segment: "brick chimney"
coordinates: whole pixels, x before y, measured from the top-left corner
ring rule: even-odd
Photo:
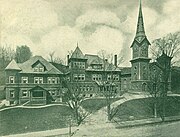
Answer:
[[[114,55],[114,64],[117,68],[117,55]]]
[[[67,55],[67,67],[69,64],[69,55]]]

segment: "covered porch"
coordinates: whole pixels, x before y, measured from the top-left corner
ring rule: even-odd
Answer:
[[[37,87],[34,87],[28,91],[30,91],[30,95],[29,102],[30,100],[29,104],[34,105],[46,105],[48,102],[48,98],[49,94],[47,90],[39,86],[35,86]]]

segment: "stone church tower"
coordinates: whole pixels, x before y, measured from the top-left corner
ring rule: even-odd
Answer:
[[[137,27],[136,34],[133,42],[131,46],[132,50],[132,60],[130,61],[132,65],[131,70],[131,87],[133,91],[147,91],[147,85],[149,81],[149,76],[148,78],[149,72],[149,61],[151,60],[148,56],[148,51],[150,43],[146,36],[144,26],[143,16],[142,9],[141,1],[140,0],[139,13]]]

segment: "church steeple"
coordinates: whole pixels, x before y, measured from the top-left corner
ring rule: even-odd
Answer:
[[[137,27],[136,34],[136,38],[141,37],[145,37],[146,35],[145,34],[144,23],[143,18],[142,7],[141,0],[140,0],[139,13]]]
[[[142,4],[141,0],[140,1],[139,8],[139,12],[137,25],[136,34],[133,42],[131,46],[132,48],[134,45],[134,43],[138,42],[136,43],[141,44],[142,42],[142,41],[146,40],[149,46],[150,45],[151,45],[146,36],[145,31],[144,22],[142,8]]]

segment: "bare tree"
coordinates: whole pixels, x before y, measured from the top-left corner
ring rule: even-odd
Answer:
[[[64,64],[64,60],[59,57],[55,56],[55,51],[51,52],[50,51],[48,61],[53,63]]]
[[[11,60],[15,58],[15,52],[11,47],[5,46],[7,47],[0,47],[0,68],[3,69],[4,69]]]
[[[155,59],[161,56],[163,52],[168,56],[173,58],[171,64],[172,65],[173,65],[180,62],[180,32],[178,32],[171,34],[171,33],[162,38],[156,39],[152,42],[153,44],[150,50],[151,50],[151,53],[154,59]]]
[[[50,62],[54,62],[54,57],[55,51],[51,52],[49,54],[49,59],[48,59]]]
[[[162,75],[162,79],[161,84],[162,82],[162,86],[161,88],[162,90],[160,94],[162,110],[161,111],[161,117],[163,122],[165,119],[165,111],[167,96],[169,81],[169,79],[171,71],[171,65],[178,62],[179,58],[180,50],[179,44],[180,46],[180,32],[178,32],[173,34],[168,34],[168,35],[162,38],[154,40],[153,43],[153,48],[151,48],[151,52],[156,59],[160,69],[161,69]],[[156,95],[156,91],[154,91],[154,95]],[[158,90],[160,89],[155,89]],[[156,83],[157,85],[157,82]]]
[[[158,113],[157,111],[158,107],[159,105],[160,107],[160,100],[162,89],[163,84],[162,83],[162,74],[160,69],[159,69],[155,66],[154,65],[152,69],[151,67],[150,74],[150,83],[148,85],[148,89],[150,90],[148,90],[150,94],[150,98],[151,96],[153,100],[153,109],[154,117],[157,117]]]
[[[77,64],[73,69],[76,70],[76,79],[74,79],[74,78],[70,80],[70,81],[65,78],[63,81],[63,84],[66,89],[67,87],[67,93],[66,91],[65,95],[67,99],[66,101],[69,106],[74,112],[77,125],[80,125],[84,120],[90,113],[89,112],[85,112],[87,111],[81,107],[81,103],[84,99],[84,97],[82,93],[83,92],[82,89],[82,85],[84,84],[85,76],[82,80],[81,74],[82,74],[80,69],[79,68]]]
[[[99,57],[103,60],[103,74],[105,79],[104,80],[103,78],[101,87],[100,89],[105,97],[106,99],[107,112],[108,120],[111,121],[111,120],[115,114],[116,114],[118,110],[113,108],[111,108],[111,103],[113,102],[113,98],[117,97],[116,96],[117,88],[116,90],[116,85],[114,79],[115,81],[115,76],[113,71],[115,71],[118,67],[119,64],[122,63],[123,59],[123,57],[121,56],[118,57],[117,62],[117,66],[112,64],[113,60],[113,54],[109,54],[104,50],[102,50],[98,52]],[[109,80],[106,79],[107,77],[108,74],[110,76]]]
[[[4,71],[6,67],[10,62],[11,60],[15,58],[15,52],[11,47],[7,46],[1,47],[0,45],[0,80],[1,78],[0,82],[0,86],[1,84],[4,85],[5,83],[5,72]]]
[[[82,102],[84,98],[82,94],[81,88],[80,87],[81,83],[70,83],[66,81],[64,81],[66,84],[67,90],[68,88],[66,95],[67,99],[67,103],[69,106],[74,112],[76,121],[76,122],[79,126],[90,113],[86,112],[81,106],[81,102]]]

